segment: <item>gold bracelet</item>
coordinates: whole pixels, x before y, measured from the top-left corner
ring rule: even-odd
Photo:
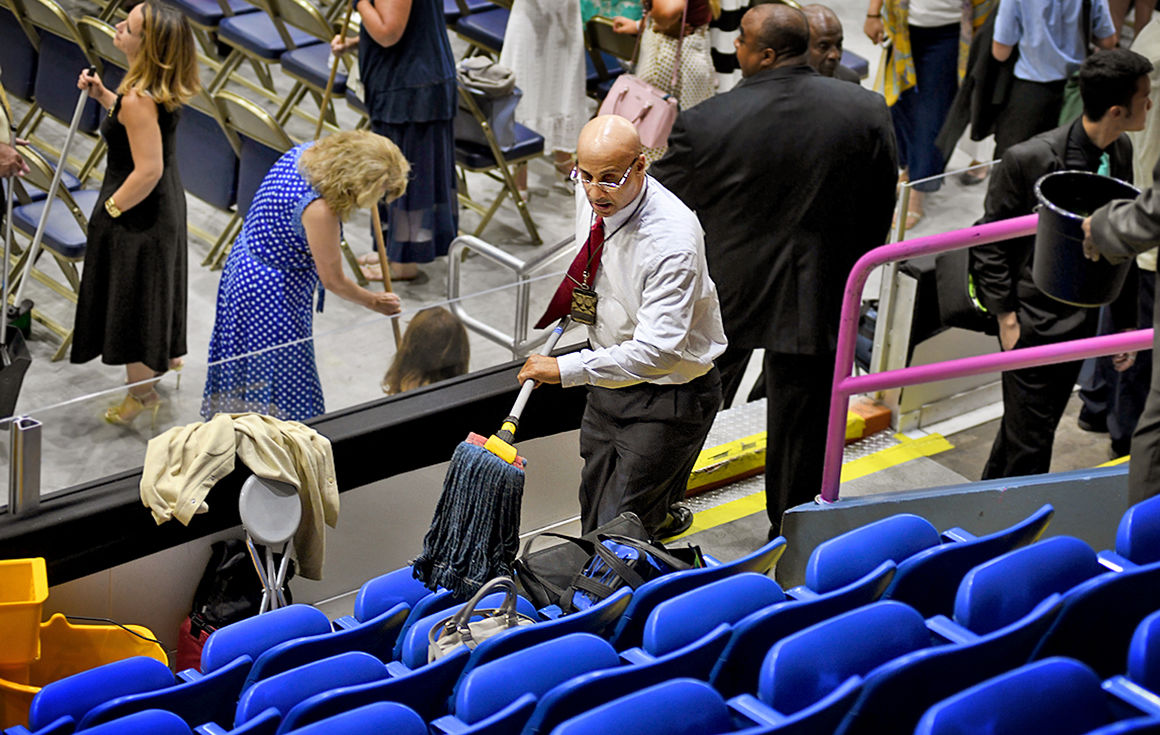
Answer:
[[[110,196],[105,203],[105,209],[111,218],[117,218],[122,215],[122,211],[116,205],[112,196]]]

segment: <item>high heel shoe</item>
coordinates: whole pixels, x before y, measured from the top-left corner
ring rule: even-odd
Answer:
[[[107,423],[122,426],[130,426],[138,415],[146,411],[151,411],[151,428],[155,429],[158,413],[162,404],[161,396],[154,389],[144,396],[144,399],[154,399],[147,402],[129,391],[120,404],[108,408],[103,416]]]
[[[168,371],[154,372],[154,377],[158,379],[162,378],[167,372],[172,372],[176,374],[175,390],[180,390],[181,380],[181,372],[184,366],[184,362],[180,358],[176,358],[170,361]]]

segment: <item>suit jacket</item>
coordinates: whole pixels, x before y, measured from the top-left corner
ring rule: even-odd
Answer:
[[[717,285],[726,335],[734,348],[763,347],[776,352],[816,355],[834,352],[844,286],[852,264],[866,251],[885,242],[892,214],[897,173],[896,144],[890,115],[882,96],[839,79],[823,77],[805,64],[762,71],[743,80],[733,89],[680,113],[672,131],[667,154],[649,171],[697,213],[704,229],[709,271]]]
[[[970,250],[971,270],[981,303],[993,314],[1018,312],[1021,331],[1030,330],[1040,337],[1061,338],[1094,334],[1094,310],[1064,304],[1042,293],[1035,285],[1031,276],[1035,237],[1029,237],[975,247]],[[1044,133],[1008,149],[992,173],[985,201],[985,213],[980,222],[991,222],[1032,213],[1038,203],[1034,189],[1036,181],[1046,174],[1064,169],[1068,138],[1072,125],[1068,124]],[[1132,147],[1127,135],[1121,135],[1107,150],[1112,176],[1131,183],[1133,174]],[[1115,301],[1114,309],[1135,309],[1134,295]]]

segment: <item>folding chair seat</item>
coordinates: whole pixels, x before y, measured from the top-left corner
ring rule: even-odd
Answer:
[[[562,723],[552,732],[556,735],[603,735],[614,732],[623,735],[641,735],[663,732],[667,735],[700,735],[734,731],[734,723],[728,707],[720,695],[707,684],[691,679],[674,679],[605,703]]]
[[[220,249],[236,232],[237,221],[232,217],[237,200],[240,142],[236,135],[224,125],[219,111],[212,100],[203,90],[186,105],[179,119],[176,134],[176,151],[184,190],[217,210],[231,214],[231,218],[218,234],[204,230],[197,222],[191,222],[189,228],[191,232],[213,243],[213,249]]]
[[[1139,624],[1153,611],[1160,609],[1160,561],[1149,565],[1127,569],[1122,572],[1108,572],[1085,582],[1064,593],[1062,609],[1033,652],[1031,660],[1060,656],[1074,658],[1089,666],[1102,678],[1122,673],[1128,656],[1133,634]]]
[[[526,197],[520,192],[514,176],[514,168],[544,153],[544,138],[539,134],[515,122],[514,143],[508,147],[500,146],[486,119],[470,91],[459,85],[461,103],[457,115],[470,117],[482,130],[488,144],[485,146],[473,141],[455,139],[455,152],[456,162],[460,168],[459,197],[460,204],[481,215],[481,220],[472,234],[479,237],[505,199],[509,196],[514,202],[534,245],[542,242],[527,205]],[[490,204],[474,201],[468,192],[466,172],[482,173],[502,185],[502,189]]]
[[[675,572],[650,581],[635,590],[631,601],[609,639],[619,651],[641,644],[645,624],[652,610],[666,600],[704,585],[743,572],[766,574],[771,571],[785,550],[786,540],[782,537],[778,537],[753,552],[731,562],[709,566],[703,568]]]
[[[381,733],[389,733],[393,735],[427,735],[427,726],[419,715],[400,704],[389,702],[377,702],[327,719],[296,731],[300,735],[377,735]]]
[[[883,595],[883,599],[894,599],[911,605],[926,617],[952,614],[958,585],[969,570],[979,564],[1007,552],[1037,541],[1047,527],[1054,512],[1053,506],[1047,504],[1025,519],[1008,528],[978,538],[960,528],[949,529],[942,534],[943,540],[949,542],[920,551],[898,562],[898,567],[892,582]]]
[[[607,95],[618,76],[625,72],[616,58],[607,52],[599,51],[594,52],[590,50],[586,57],[586,88],[588,95],[598,100],[602,100]]]
[[[220,67],[220,62],[215,63],[218,51],[211,34],[216,34],[218,26],[223,19],[230,16],[258,12],[257,8],[245,0],[223,0],[225,7],[216,0],[163,0],[161,1],[175,8],[187,18],[193,28],[195,37],[202,48],[205,58],[211,68]]]
[[[239,726],[269,709],[274,709],[281,715],[288,713],[293,707],[315,695],[335,688],[360,684],[385,679],[388,675],[386,667],[380,660],[366,652],[347,652],[301,665],[270,676],[248,686],[238,699],[233,721],[235,726]]]
[[[460,14],[453,28],[454,32],[469,45],[466,57],[478,52],[490,54],[497,57],[501,51],[507,23],[510,16],[510,3],[500,2],[498,7],[472,11],[465,0],[461,2],[457,0]]]
[[[617,76],[624,72],[624,62],[631,61],[635,49],[636,37],[613,32],[613,20],[603,16],[595,16],[589,20],[585,29],[587,76],[586,76],[588,95],[600,101],[606,96]]]
[[[298,83],[286,99],[274,117],[279,120],[285,120],[307,92],[311,93],[317,105],[321,104],[331,69],[329,41],[334,36],[334,29],[317,7],[307,0],[265,0],[270,12],[287,27],[299,29],[321,42],[289,50],[280,57],[281,69]],[[332,92],[336,98],[345,94],[347,74],[351,61],[349,56],[343,56],[334,79]],[[327,109],[318,111],[333,125],[337,125],[332,106],[328,103]]]
[[[443,6],[445,23],[450,29],[464,14],[456,0],[443,0]],[[467,14],[475,13],[487,10],[497,7],[491,0],[465,0]]]
[[[309,698],[294,706],[285,716],[278,730],[279,735],[290,732],[327,718],[374,702],[389,701],[401,703],[413,709],[425,720],[431,720],[447,713],[448,698],[470,655],[470,651],[463,647],[436,661],[413,671],[358,685],[334,688]],[[389,664],[387,673],[392,673]]]
[[[286,96],[278,94],[269,72],[269,67],[279,64],[282,55],[291,50],[321,43],[317,38],[300,29],[286,26],[271,10],[270,5],[263,0],[257,0],[253,3],[261,12],[229,16],[220,20],[217,30],[217,38],[232,49],[206,88],[212,94],[223,89],[228,81],[235,80],[234,73],[242,61],[250,61],[261,86],[251,88],[272,101],[283,103],[298,92],[297,86]],[[280,108],[276,117],[281,123],[286,119],[280,116],[285,111]]]
[[[397,634],[409,610],[405,603],[401,603],[367,622],[360,622],[351,617],[341,618],[335,621],[336,630],[318,635],[286,641],[270,648],[256,658],[245,683],[246,689],[255,683],[316,661],[327,659],[350,652],[360,652],[384,660],[390,660],[391,651]]]
[[[29,275],[73,304],[77,302],[80,284],[80,277],[76,264],[84,259],[87,242],[87,222],[100,198],[99,191],[91,189],[78,189],[70,191],[62,185],[57,191],[56,200],[50,209],[42,241],[43,248],[49,253],[64,277],[63,282],[51,277],[38,265],[34,263]],[[31,239],[34,235],[47,202],[42,193],[39,199],[13,208],[13,228]],[[24,147],[22,153],[30,168],[22,183],[26,186],[31,185],[45,192],[51,187],[52,168],[40,155]],[[52,359],[62,359],[72,341],[72,329],[39,309],[34,309],[32,316],[60,338],[61,342]],[[21,273],[30,254],[27,248],[17,260],[12,269],[13,274]],[[18,283],[20,279],[13,277],[13,284]]]
[[[734,626],[729,640],[712,669],[709,680],[725,697],[756,691],[766,654],[775,643],[791,635],[830,618],[878,600],[889,583],[895,570],[894,562],[886,561],[863,577],[843,587],[821,594],[812,593],[805,599],[796,599],[776,604],[742,618]],[[801,596],[804,588],[796,588],[787,593],[790,597]]]
[[[1024,664],[1035,646],[1057,615],[1061,606],[1061,595],[1053,594],[1020,619],[991,633],[958,643],[923,649],[902,656],[880,667],[866,676],[857,699],[837,730],[835,735],[875,735],[879,733],[912,732],[925,711],[936,703],[984,680]]]
[[[1056,735],[1077,735],[1114,722],[1116,718],[1094,672],[1079,662],[1063,658],[1053,658],[1031,664],[997,676],[936,704],[925,713],[915,731],[916,735],[1023,735],[1027,733],[1052,733]]]
[[[861,79],[866,79],[869,75],[869,61],[863,57],[856,53],[847,49],[843,49],[840,63],[858,74]]]
[[[530,715],[537,699],[558,685],[585,673],[617,666],[619,662],[616,652],[604,639],[588,634],[574,633],[541,643],[488,663],[463,676],[455,694],[450,714],[430,722],[432,733],[452,733],[513,732],[519,730]]]

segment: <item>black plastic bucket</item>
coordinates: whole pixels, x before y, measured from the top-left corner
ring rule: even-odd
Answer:
[[[1118,179],[1082,171],[1060,171],[1045,175],[1035,183],[1035,194],[1040,204],[1032,271],[1033,280],[1039,289],[1053,298],[1075,306],[1094,307],[1110,303],[1118,295],[1130,267],[1130,259],[1119,265],[1113,265],[1103,258],[1094,262],[1083,257],[1082,245],[1083,237],[1082,220],[1113,199],[1134,199],[1140,194],[1138,189]]]

